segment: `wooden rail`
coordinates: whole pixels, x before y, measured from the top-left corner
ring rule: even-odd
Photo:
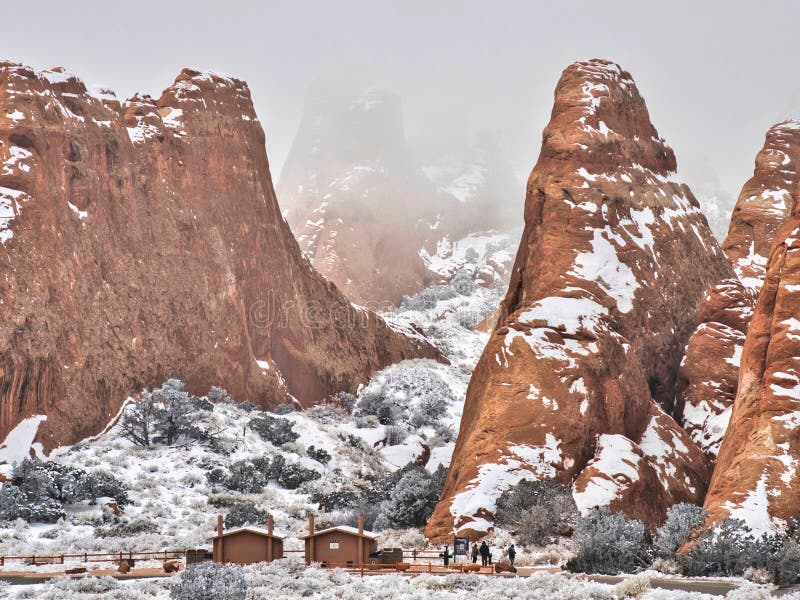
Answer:
[[[362,576],[401,572],[411,574],[462,574],[469,573],[483,575],[496,575],[492,566],[483,567],[469,563],[452,563],[446,567],[442,563],[437,564],[432,562],[422,563],[392,563],[388,564],[374,563],[342,563],[324,562],[320,565],[326,568],[341,568],[351,573],[358,573]]]
[[[65,559],[82,559],[82,562],[120,562],[124,560],[167,560],[185,557],[186,551],[168,550],[161,551],[143,551],[139,552],[125,551],[102,553],[73,553],[51,554],[11,555],[0,555],[0,566],[4,566],[7,561],[20,560],[33,565],[56,564],[64,564]]]

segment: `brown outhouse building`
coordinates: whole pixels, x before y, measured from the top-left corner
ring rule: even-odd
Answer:
[[[318,531],[314,530],[314,516],[309,514],[309,533],[301,537],[305,542],[305,560],[307,565],[313,562],[326,563],[330,565],[369,563],[369,554],[377,551],[378,534],[363,529],[363,516],[359,516],[359,527],[343,526],[338,526]]]
[[[242,527],[224,531],[222,517],[219,517],[217,535],[212,538],[214,562],[223,563],[250,564],[260,562],[270,562],[277,559],[283,558],[283,536],[274,534],[272,516],[268,517],[268,529],[253,527]]]

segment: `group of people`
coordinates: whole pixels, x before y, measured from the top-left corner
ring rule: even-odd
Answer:
[[[475,541],[472,546],[471,553],[472,563],[476,563],[480,554],[482,566],[488,566],[493,565],[491,549],[484,540],[479,547]],[[445,568],[449,565],[450,559],[454,558],[454,554],[450,554],[449,546],[445,546],[444,551],[438,555],[442,558]],[[516,555],[515,544],[511,544],[506,551],[510,565],[514,566]]]
[[[483,541],[479,547],[476,542],[472,545],[471,554],[472,562],[476,564],[479,554],[481,558],[481,566],[488,566],[493,564],[491,550],[486,541]],[[506,552],[507,554],[509,563],[514,566],[516,556],[516,552],[514,544],[511,544]]]

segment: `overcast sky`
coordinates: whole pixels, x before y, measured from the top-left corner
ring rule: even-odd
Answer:
[[[619,2],[606,0],[589,2],[360,0],[263,2],[238,0],[177,2],[140,0],[134,2],[75,0],[13,2],[0,21],[0,55],[40,68],[62,65],[88,83],[105,83],[127,98],[136,90],[157,96],[185,65],[237,74],[249,82],[257,110],[265,129],[274,178],[278,175],[301,116],[304,91],[313,80],[341,75],[389,88],[403,97],[408,135],[421,138],[445,124],[472,132],[487,129],[498,131],[515,166],[524,177],[536,161],[542,129],[549,118],[554,87],[563,68],[574,60],[599,56],[614,60],[631,72],[647,102],[654,125],[676,151],[679,167],[690,180],[718,175],[723,187],[735,194],[752,172],[753,160],[769,125],[789,115],[800,116],[800,79],[798,75],[800,2],[759,2]]]

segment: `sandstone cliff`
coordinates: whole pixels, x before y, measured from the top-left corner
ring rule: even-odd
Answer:
[[[8,62],[0,63],[0,272],[0,439],[25,416],[47,414],[37,436],[47,449],[97,431],[116,412],[126,395],[174,376],[186,380],[191,390],[205,392],[211,384],[225,386],[237,398],[271,406],[294,397],[308,406],[339,390],[352,390],[375,370],[400,359],[437,354],[424,341],[412,340],[388,328],[377,315],[351,306],[333,285],[318,275],[303,257],[279,211],[271,181],[262,128],[255,114],[247,85],[237,78],[185,69],[158,99],[137,96],[122,104],[108,91],[91,92],[76,78],[59,69],[42,72]]]
[[[301,247],[317,269],[340,288],[348,298],[362,305],[381,307],[398,304],[402,299],[446,278],[436,267],[442,254],[445,260],[454,244],[468,234],[506,227],[516,213],[519,183],[492,143],[480,143],[466,152],[429,158],[406,141],[400,98],[391,92],[372,88],[357,92],[318,86],[310,90],[305,102],[304,116],[279,180],[281,204]]]
[[[784,121],[768,129],[763,147],[756,156],[754,174],[743,186],[732,215],[728,235],[722,244],[739,280],[724,280],[717,283],[707,296],[698,312],[698,325],[687,345],[685,358],[681,365],[676,400],[675,416],[712,460],[716,456],[730,417],[731,406],[736,395],[742,350],[756,298],[763,282],[768,254],[776,233],[795,210],[797,188],[800,178],[800,122]]]
[[[733,274],[689,188],[677,178],[674,154],[652,126],[645,104],[629,74],[612,62],[593,60],[568,66],[557,85],[551,121],[544,131],[541,153],[528,181],[525,209],[525,228],[500,318],[470,382],[455,453],[441,499],[425,532],[434,538],[449,535],[454,531],[479,534],[489,529],[496,496],[523,478],[555,478],[574,485],[574,495],[581,509],[605,504],[655,524],[668,505],[680,501],[698,502],[703,496],[710,473],[704,455],[664,409],[671,410],[676,374],[697,305],[713,282]]]
[[[797,473],[800,439],[797,434],[800,423],[798,404],[800,397],[800,256],[800,218],[794,216],[778,232],[768,260],[763,287],[758,299],[743,349],[738,392],[733,407],[729,426],[724,438],[705,503],[713,522],[728,517],[742,519],[757,532],[781,529],[800,514],[800,499],[796,492],[800,480]]]

